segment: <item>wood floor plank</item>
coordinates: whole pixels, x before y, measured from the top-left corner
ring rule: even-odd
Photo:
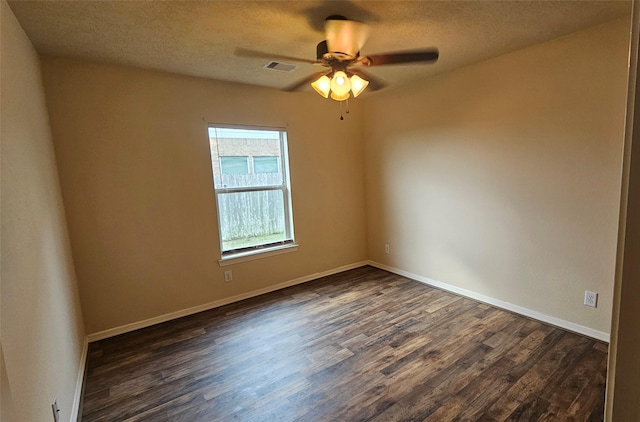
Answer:
[[[209,421],[481,421],[485,422],[551,420],[602,421],[608,345],[372,267],[363,267],[90,344],[82,416],[82,422],[109,421]]]

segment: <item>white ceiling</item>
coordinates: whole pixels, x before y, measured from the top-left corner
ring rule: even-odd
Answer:
[[[453,69],[555,38],[620,17],[630,15],[631,1],[405,1],[94,1],[50,1],[9,1],[10,6],[39,53],[135,66],[209,78],[280,88],[287,86],[318,70],[313,64],[302,64],[292,73],[264,69],[267,59],[239,57],[233,52],[239,48],[314,60],[316,44],[323,39],[324,18],[336,14],[371,24],[371,35],[361,51],[362,55],[437,46],[441,59],[435,64],[420,64],[372,67],[368,72],[394,85]]]

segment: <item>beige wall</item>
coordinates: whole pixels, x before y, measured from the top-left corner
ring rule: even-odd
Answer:
[[[364,129],[369,258],[380,263],[601,332],[609,333],[615,260],[628,49],[628,20],[624,19],[429,79],[415,88],[384,92],[366,103]],[[597,310],[582,305],[585,289],[600,293]],[[391,254],[384,254],[384,243],[391,245]]]
[[[1,421],[48,421],[52,419],[51,403],[56,398],[61,408],[61,420],[75,419],[72,411],[83,350],[84,331],[64,212],[45,102],[38,56],[6,3],[2,0],[1,7],[1,221],[1,314],[2,410]]]
[[[50,57],[43,59],[46,89],[86,324],[89,332],[99,332],[368,259],[605,333],[609,332],[619,190],[628,22],[622,20],[427,80],[416,89],[389,91],[368,97],[364,110],[356,108],[345,121],[338,121],[338,109],[310,94],[287,94],[268,89]],[[208,122],[288,126],[296,236],[301,246],[298,252],[232,266],[235,282],[223,284],[219,255],[206,126]],[[594,310],[581,305],[585,289],[599,292],[599,307]],[[391,244],[391,254],[384,255],[383,244]],[[362,191],[366,176],[366,212]],[[363,138],[367,155],[362,163]]]
[[[339,121],[339,107],[316,95],[286,93],[270,89],[49,57],[43,59],[44,80],[86,327],[90,333],[133,323],[359,262],[366,258],[361,127],[361,111],[356,107],[344,121]],[[288,127],[288,136],[295,235],[300,246],[298,251],[221,268],[217,262],[220,257],[207,128],[209,122],[215,123]],[[233,270],[233,283],[223,283],[223,270]]]

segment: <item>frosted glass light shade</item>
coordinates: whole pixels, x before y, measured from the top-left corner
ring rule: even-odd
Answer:
[[[349,98],[350,97],[350,93],[348,91],[344,94],[342,95],[338,95],[335,91],[331,91],[331,98],[337,101],[343,101]]]
[[[350,79],[351,89],[355,98],[356,97],[362,93],[369,83],[369,81],[363,79],[356,75],[353,75]]]
[[[325,75],[320,77],[320,78],[313,82],[311,84],[315,91],[325,98],[328,98],[331,87],[331,80]]]
[[[334,92],[337,97],[342,97],[346,94],[348,94],[351,89],[351,85],[349,80],[345,72],[341,71],[335,72],[331,81],[331,87],[332,95]]]

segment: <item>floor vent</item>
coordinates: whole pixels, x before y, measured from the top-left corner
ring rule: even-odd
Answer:
[[[263,67],[267,69],[282,71],[285,72],[291,72],[295,70],[298,66],[290,64],[273,61],[272,61]]]

